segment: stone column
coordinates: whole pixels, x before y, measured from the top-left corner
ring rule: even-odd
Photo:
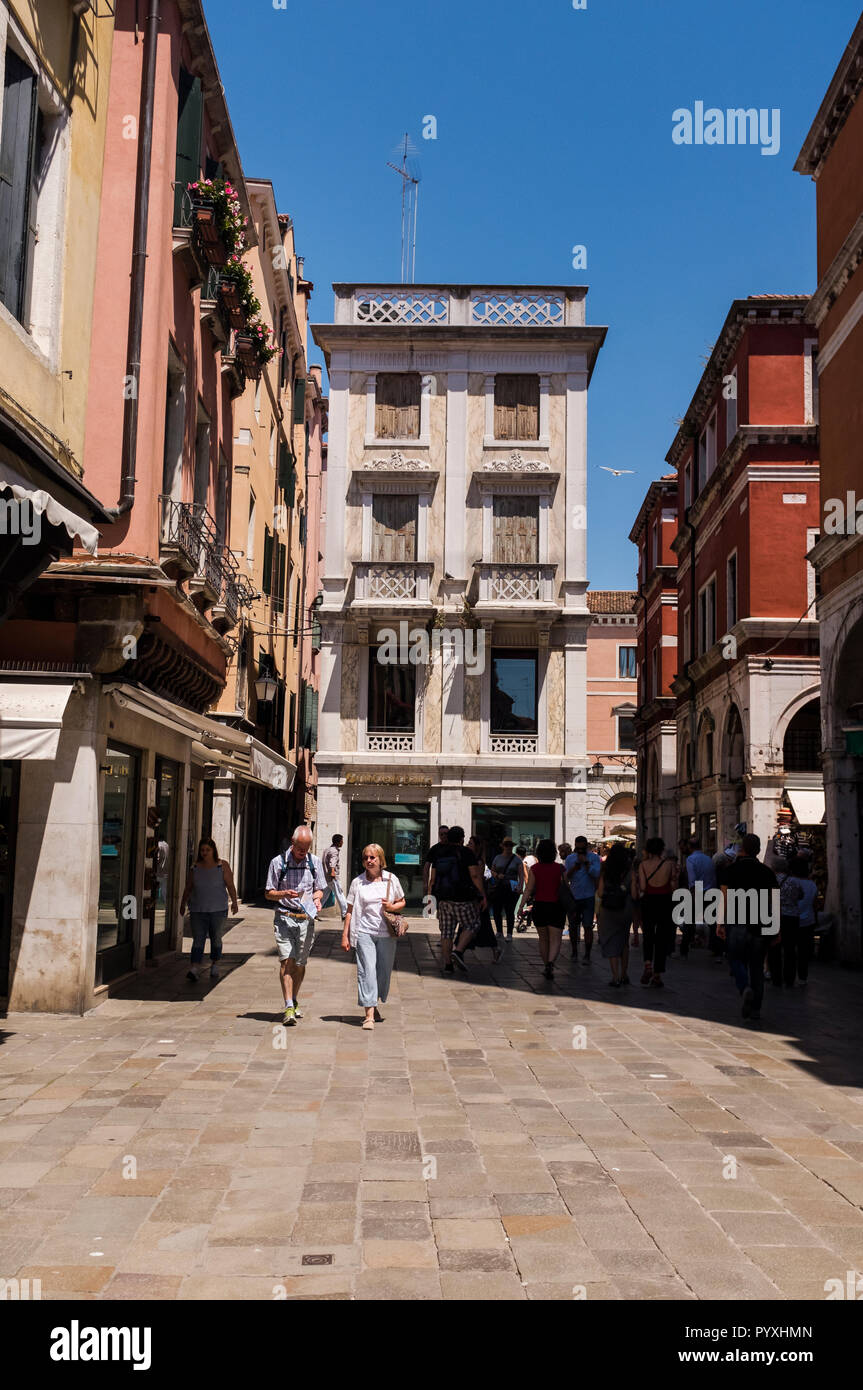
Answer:
[[[101,857],[100,766],[107,742],[99,730],[100,682],[93,680],[72,691],[67,705],[55,760],[23,759],[21,765],[11,936],[9,1010],[81,1013],[92,1006],[97,946],[97,910]]]

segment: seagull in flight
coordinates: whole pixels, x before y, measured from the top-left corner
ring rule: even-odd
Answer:
[[[635,470],[609,468],[609,467],[602,465],[598,465],[603,471],[607,471],[617,477],[627,474],[634,474]]]

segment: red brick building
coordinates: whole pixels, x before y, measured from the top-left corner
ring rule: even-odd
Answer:
[[[667,457],[678,475],[677,596],[678,631],[676,676],[671,685],[676,701],[678,835],[699,834],[706,850],[726,842],[739,821],[766,840],[776,831],[778,807],[791,805],[799,825],[812,830],[822,822],[824,809],[819,756],[819,665],[814,572],[806,557],[819,530],[819,478],[812,332],[806,321],[807,296],[760,295],[734,301]],[[651,668],[657,635],[647,635],[644,659]]]
[[[828,821],[828,907],[838,915],[840,952],[846,961],[863,960],[863,910],[861,906],[863,871],[863,98],[863,21],[861,17],[834,75],[794,168],[816,182],[818,287],[810,303],[808,317],[818,337],[823,532],[810,557],[820,580],[819,616],[822,633],[822,761]]]
[[[678,671],[677,557],[673,547],[678,532],[678,477],[673,473],[651,483],[629,537],[638,548],[638,589],[636,598],[638,691],[635,728],[638,763],[636,814],[639,843],[657,834],[673,845],[678,831],[677,796],[675,698],[671,687]]]

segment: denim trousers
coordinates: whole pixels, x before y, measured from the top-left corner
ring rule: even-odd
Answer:
[[[209,933],[211,947],[211,961],[214,963],[220,959],[222,954],[222,934],[227,918],[227,913],[207,912],[194,912],[190,913],[193,942],[191,957],[192,964],[199,964],[203,959],[206,941]]]
[[[584,930],[585,955],[589,954],[592,944],[592,936],[595,913],[595,897],[588,898],[573,898],[573,906],[567,910],[567,917],[569,924],[571,949],[573,954],[577,953],[578,942],[581,926]]]
[[[750,933],[746,926],[729,926],[727,939],[729,962],[732,974],[741,993],[749,986],[753,991],[753,1005],[756,1012],[760,1011],[764,992],[764,964],[765,940],[759,933],[755,934]]]
[[[396,938],[388,935],[384,937],[373,937],[366,933],[358,932],[356,942],[356,957],[358,984],[358,1005],[368,1008],[375,1006],[379,1001],[386,1002],[396,950]]]

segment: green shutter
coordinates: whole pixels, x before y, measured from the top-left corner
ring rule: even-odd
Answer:
[[[318,742],[318,691],[312,689],[309,693],[311,697],[311,710],[310,731],[308,743],[309,749],[313,752],[317,752]]]
[[[37,115],[36,76],[11,48],[6,48],[2,119],[2,139],[0,143],[0,301],[21,322],[25,308],[29,236],[28,229],[33,220],[31,209]]]
[[[285,585],[287,566],[287,549],[285,544],[278,544],[277,573],[277,596],[282,610],[284,610]]]
[[[201,154],[203,110],[203,96],[200,78],[192,75],[181,66],[180,73],[175,177],[174,226],[181,226],[183,199],[187,185],[199,178]]]
[[[299,377],[295,379],[294,386],[293,403],[294,401],[293,418],[295,424],[300,424],[304,423],[305,415],[305,378]]]
[[[268,596],[271,594],[272,584],[272,569],[273,537],[268,527],[265,527],[262,586],[263,593]]]

